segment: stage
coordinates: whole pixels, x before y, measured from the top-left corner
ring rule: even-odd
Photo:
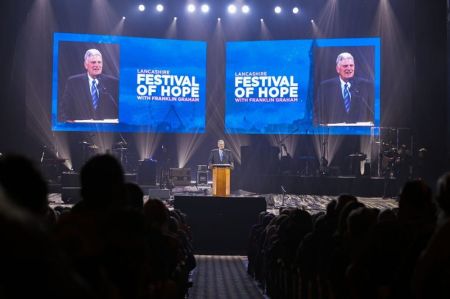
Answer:
[[[355,176],[311,176],[289,175],[255,175],[252,180],[246,180],[246,184],[242,189],[257,193],[285,193],[303,195],[307,194],[312,195],[326,195],[335,196],[344,193],[365,197],[393,197],[398,195],[400,188],[398,180],[394,178]]]
[[[351,194],[358,197],[377,198],[382,198],[395,197],[400,193],[401,183],[396,178],[343,176],[311,176],[289,175],[257,175],[251,178],[243,180],[237,176],[232,178],[232,185],[237,187],[232,189],[232,194],[240,196],[246,195],[281,194],[323,196],[336,196],[343,193]],[[145,195],[149,195],[154,198],[167,199],[177,194],[184,195],[211,195],[211,182],[205,185],[201,184],[197,185],[196,181],[191,181],[187,186],[176,186],[170,189],[160,189],[158,185],[139,184],[136,174],[129,173],[125,175],[126,181],[131,182],[138,183],[143,190]],[[54,183],[50,185],[50,193],[62,193],[62,202],[71,203],[76,203],[79,199],[79,175],[75,172],[64,173],[60,183]]]

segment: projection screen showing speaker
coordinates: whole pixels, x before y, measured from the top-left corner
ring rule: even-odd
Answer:
[[[52,128],[56,131],[82,131],[151,132],[201,133],[205,132],[206,72],[206,43],[201,41],[190,41],[113,36],[55,33],[54,40],[52,107]]]
[[[228,133],[245,134],[371,134],[371,129],[380,125],[380,38],[354,38],[352,39],[333,39],[235,42],[228,42],[226,49],[226,103],[225,128]]]

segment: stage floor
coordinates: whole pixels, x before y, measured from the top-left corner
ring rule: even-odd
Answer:
[[[244,180],[243,189],[259,193],[276,193],[283,192],[283,188],[288,193],[302,195],[331,195],[335,196],[344,193],[346,193],[361,197],[392,197],[398,195],[400,187],[398,180],[394,178],[354,176],[311,176],[289,175],[254,175],[256,176]]]
[[[306,210],[312,214],[325,211],[328,203],[332,200],[337,198],[337,196],[302,194],[303,195],[286,193],[288,194],[273,193],[261,194],[250,192],[243,190],[236,190],[231,196],[241,197],[262,196],[266,199],[267,207],[267,211],[277,214],[281,208],[300,208]],[[367,206],[373,208],[384,209],[388,208],[390,209],[399,207],[396,198],[368,197],[357,196],[358,200]],[[178,195],[203,196],[208,195],[209,190],[206,186],[199,189],[190,186],[183,188],[177,188],[172,191],[170,199],[165,201],[169,208],[172,208],[173,196]],[[67,204],[62,201],[61,193],[49,193],[49,202],[51,207],[62,206],[70,207],[74,204]],[[150,197],[146,194],[144,198],[145,201]]]

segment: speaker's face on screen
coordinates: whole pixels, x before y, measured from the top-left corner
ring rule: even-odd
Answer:
[[[225,146],[224,141],[220,141],[222,140],[218,141],[218,148],[220,149],[224,149]]]
[[[84,64],[87,71],[90,76],[94,78],[98,76],[102,73],[102,56],[98,55],[96,55],[88,57]]]
[[[346,59],[341,60],[336,67],[337,72],[342,80],[347,81],[353,78],[355,69],[354,60],[350,58],[346,58]]]

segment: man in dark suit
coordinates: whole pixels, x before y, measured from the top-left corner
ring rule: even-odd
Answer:
[[[354,76],[355,70],[354,57],[349,53],[342,53],[338,55],[336,62],[336,70],[339,76],[338,77],[326,80],[320,83],[316,96],[315,119],[315,124],[322,125],[337,123],[353,123],[362,122],[374,124],[374,87],[372,82],[366,79]]]
[[[84,66],[87,72],[69,77],[66,84],[62,98],[59,102],[58,116],[58,120],[62,122],[70,122],[78,120],[89,120],[118,119],[118,79],[112,76],[102,74],[103,63],[102,58],[102,54],[96,49],[90,49],[86,51],[84,59]]]
[[[234,166],[234,161],[233,156],[230,150],[226,149],[225,150],[225,145],[224,140],[218,140],[218,148],[216,149],[211,150],[208,163],[209,164],[209,168],[211,168],[213,164],[230,164],[232,169]]]

